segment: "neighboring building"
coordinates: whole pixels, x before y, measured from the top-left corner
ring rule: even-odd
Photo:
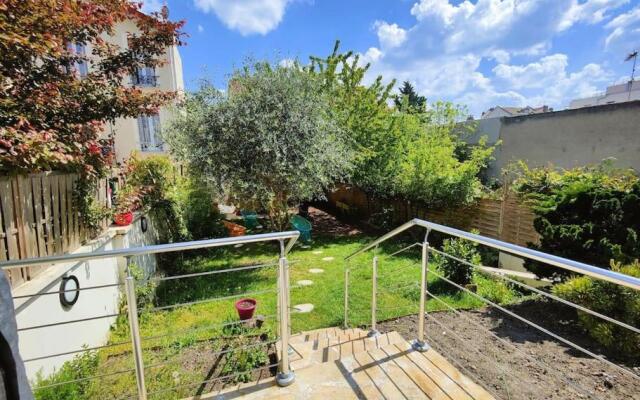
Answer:
[[[607,87],[606,91],[595,96],[586,98],[575,99],[570,102],[569,109],[573,109],[594,106],[640,100],[640,81],[635,80],[624,83]]]
[[[121,118],[108,125],[105,131],[105,137],[111,135],[114,139],[114,146],[116,161],[120,162],[129,157],[132,152],[137,151],[143,155],[148,154],[166,153],[167,148],[162,139],[161,132],[163,127],[167,126],[172,117],[169,107],[162,107],[157,115],[149,116],[141,116],[137,118]],[[173,46],[168,48],[164,56],[164,65],[156,68],[140,68],[135,75],[130,77],[126,85],[136,86],[144,90],[158,90],[184,92],[184,85],[181,58],[177,48]],[[117,25],[113,35],[107,37],[104,39],[125,49],[128,45],[127,33],[140,32],[133,21],[126,21]],[[81,77],[86,74],[91,65],[76,65],[76,69]],[[91,49],[83,46],[77,46],[76,51],[87,54],[91,54]]]
[[[528,106],[522,107],[505,107],[499,106],[493,107],[486,111],[481,114],[481,119],[485,119],[517,116],[544,113],[553,111],[553,109],[545,105],[539,107],[532,107]]]
[[[471,144],[477,143],[481,136],[486,136],[488,144],[500,143],[494,154],[495,160],[491,162],[486,173],[489,179],[501,180],[502,169],[514,161],[523,160],[531,167],[550,165],[562,168],[569,168],[598,163],[605,159],[612,158],[618,167],[630,167],[640,172],[640,100],[620,103],[509,117],[482,119],[467,123],[475,123],[474,133],[465,138]]]

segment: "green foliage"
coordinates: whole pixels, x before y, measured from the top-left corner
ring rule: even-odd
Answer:
[[[182,213],[182,218],[184,222],[190,239],[195,240],[223,237],[227,234],[222,223],[222,217],[215,201],[215,193],[206,182],[193,176],[189,176],[182,180],[178,188],[177,195],[177,200]]]
[[[427,100],[426,97],[418,95],[414,88],[409,81],[404,81],[402,86],[399,90],[399,95],[395,96],[394,101],[396,108],[404,112],[416,112],[421,113],[426,111]]]
[[[255,346],[257,342],[246,337],[241,336],[231,341],[230,348],[238,349],[225,354],[224,359],[224,365],[222,369],[222,375],[234,375],[231,380],[237,382],[248,382],[252,380],[252,370],[268,364],[269,358],[264,346]],[[242,349],[243,346],[253,346]]]
[[[93,351],[86,351],[77,355],[70,361],[65,362],[60,369],[45,378],[39,372],[36,377],[34,387],[34,397],[38,400],[82,399],[88,398],[89,391],[92,381],[88,380],[71,383],[42,389],[37,389],[41,387],[88,377],[96,374],[98,370],[99,359],[97,353]]]
[[[110,218],[112,213],[106,206],[98,203],[95,195],[97,188],[97,180],[92,177],[86,177],[76,181],[73,188],[72,197],[73,207],[78,211],[80,224],[87,229],[90,237],[93,237],[99,233],[102,228],[102,222],[106,219]]]
[[[554,286],[553,292],[557,295],[582,306],[633,326],[640,326],[640,292],[613,283],[582,276],[573,278],[565,282]],[[640,335],[629,330],[586,313],[578,311],[579,320],[592,338],[605,347],[616,352],[625,357],[640,359]],[[624,274],[640,278],[640,264],[637,260],[631,264],[622,267],[620,263],[611,263],[612,269]]]
[[[223,94],[205,82],[197,92],[188,96],[182,107],[182,114],[168,131],[167,140],[177,158],[186,162],[192,170],[200,171],[205,178],[219,186],[223,193],[242,207],[264,209],[268,211],[272,228],[280,231],[288,226],[287,207],[323,195],[325,189],[347,174],[351,165],[352,153],[339,126],[335,121],[326,91],[322,90],[322,81],[298,68],[272,66],[264,62],[256,62],[234,72],[230,80],[230,91]]]
[[[480,296],[488,300],[498,304],[507,304],[511,303],[519,297],[519,293],[512,287],[512,285],[498,278],[496,278],[480,273],[475,273],[473,279],[473,281],[477,287],[476,293]]]
[[[462,140],[461,128],[458,123],[465,117],[464,109],[445,102],[436,102],[428,105],[423,97],[407,92],[407,103],[415,102],[410,112],[399,112],[387,105],[395,80],[384,86],[381,75],[369,86],[362,84],[369,65],[360,66],[359,57],[351,52],[340,53],[338,41],[332,54],[325,58],[312,57],[307,71],[323,80],[325,90],[330,94],[331,102],[338,123],[348,135],[355,152],[355,166],[350,182],[370,193],[386,198],[399,196],[409,200],[422,201],[433,207],[447,206],[471,203],[480,193],[482,186],[478,176],[491,158],[494,148],[487,146],[485,139],[475,146],[468,146]],[[465,126],[470,131],[473,126]]]
[[[134,263],[128,265],[130,275],[135,279],[136,283],[135,288],[137,307],[140,309],[149,308],[153,306],[156,293],[157,281],[148,280],[149,276],[145,276],[144,270]],[[127,300],[123,297],[123,302]]]
[[[606,268],[610,265],[610,260],[628,263],[640,256],[640,180],[632,170],[614,169],[609,162],[601,165],[577,168],[570,170],[554,170],[550,168],[529,169],[522,163],[520,167],[521,175],[515,182],[514,189],[522,195],[532,207],[537,216],[534,222],[534,227],[541,237],[540,245],[530,245],[542,251]],[[538,276],[566,278],[569,272],[532,262],[525,265]]]
[[[473,267],[440,254],[434,253],[434,258],[440,270],[446,278],[458,284],[463,285],[471,283],[473,277],[474,271]],[[475,265],[481,265],[481,258],[477,249],[478,244],[467,240],[452,238],[454,239],[445,239],[443,242],[442,251],[452,256],[466,261]]]
[[[140,204],[144,211],[148,212],[153,221],[154,225],[160,236],[160,241],[164,243],[178,242],[185,238],[186,233],[181,216],[181,211],[176,200],[176,192],[179,178],[175,174],[171,160],[167,156],[156,155],[143,158],[139,158],[134,155],[127,162],[126,170],[127,186],[134,189],[130,191],[140,197]]]

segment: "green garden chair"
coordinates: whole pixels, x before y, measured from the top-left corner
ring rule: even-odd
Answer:
[[[244,223],[244,226],[248,229],[253,229],[257,227],[259,225],[257,213],[253,211],[241,210],[241,215],[243,219]]]
[[[290,222],[294,229],[298,230],[300,233],[300,239],[304,242],[311,242],[311,232],[312,226],[310,222],[306,219],[298,215],[291,216]]]

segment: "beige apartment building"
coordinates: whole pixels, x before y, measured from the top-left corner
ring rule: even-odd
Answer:
[[[166,153],[167,148],[162,139],[162,128],[167,126],[172,117],[171,107],[162,107],[157,115],[149,116],[141,116],[137,118],[121,118],[106,127],[104,137],[113,136],[116,161],[121,162],[129,157],[133,152],[137,152],[143,156],[150,154]],[[155,68],[140,68],[135,75],[127,78],[126,85],[136,86],[141,89],[150,91],[157,90],[184,92],[184,84],[181,57],[176,46],[169,47],[164,56],[163,65]],[[116,26],[114,34],[104,39],[126,49],[128,44],[127,37],[128,33],[140,32],[133,21],[124,21]],[[77,65],[77,71],[81,77],[87,73],[91,66]],[[82,53],[91,54],[91,47],[77,46],[75,50]]]

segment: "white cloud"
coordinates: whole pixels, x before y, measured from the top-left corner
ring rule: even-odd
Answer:
[[[238,31],[243,35],[260,34],[264,35],[276,28],[282,20],[289,0],[194,0],[195,6],[202,11],[207,13],[212,12],[229,28]]]
[[[375,24],[379,46],[370,48],[360,59],[373,63],[367,78],[371,80],[378,75],[401,82],[405,80],[414,82],[417,90],[431,100],[449,100],[467,106],[472,114],[477,115],[492,106],[538,106],[546,104],[556,108],[564,108],[572,98],[588,95],[610,82],[615,77],[602,66],[594,63],[573,67],[565,54],[550,54],[553,39],[561,30],[578,23],[593,23],[609,18],[609,13],[628,0],[463,0],[416,0],[410,12],[416,19],[415,25],[402,29],[392,22],[379,22]],[[483,60],[493,60],[498,64],[491,70],[487,70]]]
[[[144,0],[142,6],[141,11],[146,14],[149,14],[153,12],[157,12],[161,11],[163,4],[164,3],[160,0]]]
[[[513,65],[499,64],[492,70],[497,77],[514,89],[531,88],[542,88],[554,82],[560,76],[564,75],[568,62],[568,57],[563,54],[555,54],[541,58],[538,62],[534,62],[523,66],[517,65]]]
[[[202,25],[198,24],[197,26],[197,30],[199,33],[203,33],[204,31],[204,27]]]
[[[630,2],[627,0],[587,0],[583,1],[573,0],[572,4],[565,14],[558,27],[561,31],[569,28],[579,22],[584,22],[592,24],[598,23],[609,17],[609,12],[622,6]]]
[[[389,24],[383,21],[376,21],[373,28],[376,28],[377,34],[380,44],[383,49],[391,48],[400,46],[406,39],[407,32],[396,24]]]
[[[627,52],[636,49],[640,44],[640,6],[638,6],[625,13],[619,15],[606,24],[605,27],[611,30],[605,41],[605,46],[609,49],[620,52]]]

